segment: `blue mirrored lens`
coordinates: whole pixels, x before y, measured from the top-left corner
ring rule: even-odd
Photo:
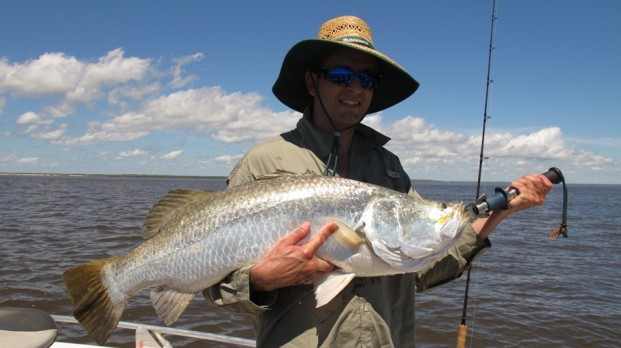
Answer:
[[[376,88],[376,79],[373,75],[363,72],[356,72],[346,68],[331,68],[323,71],[325,79],[341,86],[350,86],[357,77],[360,81],[361,85],[363,89],[368,89],[370,90]]]

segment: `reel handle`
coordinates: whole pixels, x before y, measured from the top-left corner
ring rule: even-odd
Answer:
[[[542,174],[547,177],[553,184],[558,184],[562,182],[564,180],[562,172],[558,168],[554,167],[552,167],[545,173]]]

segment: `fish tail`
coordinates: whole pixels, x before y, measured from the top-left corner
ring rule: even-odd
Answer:
[[[103,281],[103,267],[110,262],[110,259],[104,259],[82,264],[70,269],[63,274],[63,278],[71,296],[74,307],[73,315],[79,321],[89,334],[98,344],[103,345],[107,340],[117,326],[125,307],[125,301],[114,301]]]

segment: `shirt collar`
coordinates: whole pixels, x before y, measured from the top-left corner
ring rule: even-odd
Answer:
[[[308,106],[304,112],[303,117],[297,122],[296,130],[306,148],[310,149],[316,155],[320,158],[324,158],[329,155],[334,134],[330,134],[316,127],[312,122],[311,110]],[[358,124],[355,128],[354,142],[360,141],[362,143],[380,147],[385,145],[390,139],[390,138],[371,128],[363,124]]]

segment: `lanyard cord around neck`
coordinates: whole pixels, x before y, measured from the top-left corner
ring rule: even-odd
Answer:
[[[312,79],[319,102],[322,109],[327,118],[332,126],[335,130],[334,135],[332,142],[330,151],[324,170],[323,175],[326,176],[330,175],[329,170],[330,166],[333,162],[331,175],[334,176],[337,174],[337,170],[339,149],[340,137],[343,131],[347,130],[356,126],[362,121],[362,119],[354,124],[344,128],[340,129],[337,128],[325,107],[322,99],[319,93],[315,79]]]

